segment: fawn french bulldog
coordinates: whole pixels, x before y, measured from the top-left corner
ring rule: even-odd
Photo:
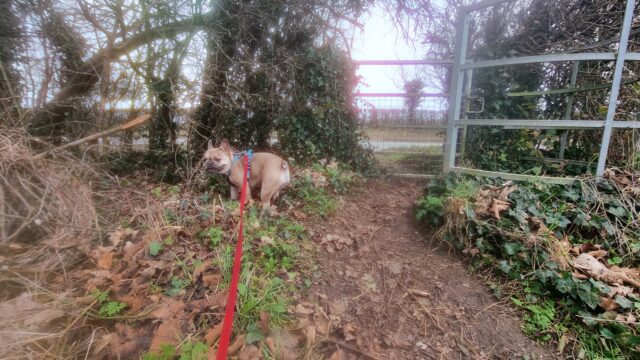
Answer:
[[[289,184],[290,180],[290,174],[289,167],[286,161],[276,155],[262,152],[252,154],[249,159],[250,163],[248,174],[247,202],[251,200],[251,193],[250,189],[260,187],[260,199],[264,211],[268,209],[270,205],[270,201],[277,198],[281,190]],[[204,154],[204,168],[210,174],[225,174],[229,179],[231,186],[230,190],[232,199],[237,199],[241,191],[243,179],[243,164],[241,160],[244,156],[244,153],[234,153],[227,140],[223,139],[217,147],[213,147],[212,141],[209,139],[207,151]]]

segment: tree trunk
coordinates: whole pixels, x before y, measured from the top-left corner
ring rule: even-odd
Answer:
[[[109,53],[106,48],[100,50],[80,65],[56,96],[34,115],[33,121],[29,129],[32,134],[39,136],[47,136],[52,135],[52,126],[63,121],[66,113],[72,109],[73,101],[78,98],[84,96],[93,89],[99,80],[102,69],[102,65],[106,59],[114,60],[142,46],[163,38],[170,38],[194,29],[214,25],[215,15],[212,11],[203,15],[199,15],[155,28],[142,31],[113,46]]]

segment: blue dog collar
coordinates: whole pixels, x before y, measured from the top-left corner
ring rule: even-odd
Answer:
[[[251,164],[252,160],[253,152],[252,150],[248,150],[245,152],[238,152],[233,154],[233,157],[231,165],[229,169],[229,171],[227,171],[226,176],[230,176],[231,172],[231,169],[235,163],[245,155],[247,155],[248,159],[247,178],[248,179],[250,179],[251,173]]]

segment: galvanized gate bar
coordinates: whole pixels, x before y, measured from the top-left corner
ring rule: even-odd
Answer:
[[[562,160],[564,157],[565,150],[568,137],[568,130],[566,130],[561,134],[560,143],[560,148],[558,158]],[[563,119],[567,120],[571,119],[572,110],[573,102],[573,93],[570,93],[568,97],[567,102],[565,106],[565,111],[563,117]],[[573,63],[570,84],[571,87],[575,88],[580,64],[579,60]]]
[[[627,1],[618,49],[618,56],[615,67],[609,100],[607,113],[600,151],[596,172],[596,176],[600,177],[604,175],[609,146],[614,118],[620,87],[625,58],[627,51],[629,34],[633,17],[635,0],[627,0]]]
[[[449,108],[447,120],[447,131],[445,139],[443,166],[445,175],[455,165],[457,138],[458,133],[456,123],[460,116],[462,93],[462,87],[464,78],[460,67],[465,63],[466,59],[467,46],[469,27],[469,13],[461,9],[456,27],[456,40],[454,56],[454,60],[452,68],[449,102]]]
[[[456,121],[456,125],[461,126],[508,126],[512,128],[553,129],[563,129],[568,128],[577,129],[602,128],[605,122],[601,120],[540,120],[518,119],[474,119],[470,120],[460,120]]]
[[[489,60],[466,63],[461,66],[462,69],[474,69],[491,67],[537,63],[565,62],[576,61],[612,61],[616,60],[615,54],[609,53],[577,53],[573,54],[552,54],[529,56]]]
[[[514,0],[489,0],[472,5],[459,7],[458,21],[456,27],[456,40],[450,87],[449,107],[443,169],[446,174],[452,170],[484,176],[497,176],[514,178],[521,175],[494,172],[456,167],[455,162],[458,131],[458,126],[502,126],[512,128],[559,129],[583,128],[587,129],[604,128],[596,176],[601,177],[604,173],[612,129],[616,128],[625,129],[635,129],[640,128],[640,121],[615,121],[614,118],[625,60],[640,61],[640,52],[627,53],[628,42],[635,3],[635,0],[627,0],[623,24],[617,53],[589,53],[551,54],[469,62],[466,59],[468,33],[469,29],[469,12]],[[608,103],[606,120],[568,120],[568,115],[562,120],[540,120],[484,119],[460,120],[460,112],[463,78],[462,70],[501,66],[537,63],[591,61],[615,61],[616,63]],[[567,178],[541,177],[546,182],[562,182]],[[575,66],[571,81],[575,85],[576,70]]]

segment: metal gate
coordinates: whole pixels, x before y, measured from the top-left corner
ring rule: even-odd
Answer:
[[[539,180],[548,182],[565,183],[576,180],[572,178],[549,177],[486,171],[463,166],[459,160],[465,152],[465,136],[468,126],[491,126],[512,129],[557,129],[564,130],[561,140],[560,159],[550,159],[554,161],[562,161],[564,151],[562,139],[566,139],[566,131],[572,129],[604,129],[595,176],[601,177],[604,173],[611,136],[613,129],[640,129],[640,121],[624,121],[614,119],[625,61],[640,61],[640,52],[627,52],[628,41],[633,19],[635,0],[627,0],[622,27],[618,38],[596,42],[593,47],[604,42],[608,44],[617,43],[617,52],[582,52],[550,54],[477,61],[467,58],[470,19],[473,12],[514,0],[486,0],[472,5],[460,7],[458,13],[454,59],[437,59],[394,61],[354,61],[359,66],[371,66],[382,65],[393,66],[416,65],[451,67],[450,94],[436,93],[355,93],[360,115],[361,127],[369,139],[382,170],[393,175],[407,175],[430,176],[453,172],[518,180]],[[480,115],[469,119],[472,83],[473,69],[540,63],[568,62],[573,64],[571,83],[568,88],[555,90],[570,94],[577,91],[575,87],[580,61],[610,61],[615,63],[608,99],[605,120],[571,120],[571,94],[563,119],[485,119]]]
[[[381,173],[400,176],[434,176],[442,173],[449,93],[366,93],[360,92],[354,94],[359,113],[360,126],[374,152]],[[400,60],[396,61],[368,60],[354,61],[359,66],[399,66],[414,65],[437,66],[450,66],[452,60]]]
[[[487,0],[472,5],[460,7],[458,13],[458,20],[456,28],[456,41],[452,71],[449,101],[452,109],[448,112],[443,171],[446,173],[451,171],[479,176],[500,177],[505,179],[524,180],[535,180],[556,183],[565,183],[575,181],[575,178],[549,177],[488,171],[465,167],[457,161],[464,142],[459,142],[459,134],[464,134],[468,126],[490,126],[514,129],[558,129],[563,130],[576,129],[604,129],[603,133],[595,176],[600,177],[604,175],[612,129],[640,129],[640,121],[622,121],[614,119],[625,61],[640,61],[640,52],[627,52],[629,36],[633,19],[635,0],[627,0],[622,27],[618,38],[596,42],[594,46],[603,43],[618,43],[617,52],[582,52],[550,54],[477,61],[467,58],[470,19],[473,12],[514,0]],[[538,63],[568,62],[573,64],[573,69],[570,87],[565,89],[557,89],[570,94],[577,91],[575,87],[580,61],[611,61],[616,63],[613,69],[613,79],[610,86],[605,120],[571,120],[571,100],[568,101],[568,106],[563,119],[490,119],[482,118],[466,119],[463,107],[464,89],[470,88],[472,81],[469,74],[476,69]],[[560,148],[560,156],[562,159],[564,149]],[[545,92],[533,92],[541,95]],[[587,46],[582,51],[591,48]]]

